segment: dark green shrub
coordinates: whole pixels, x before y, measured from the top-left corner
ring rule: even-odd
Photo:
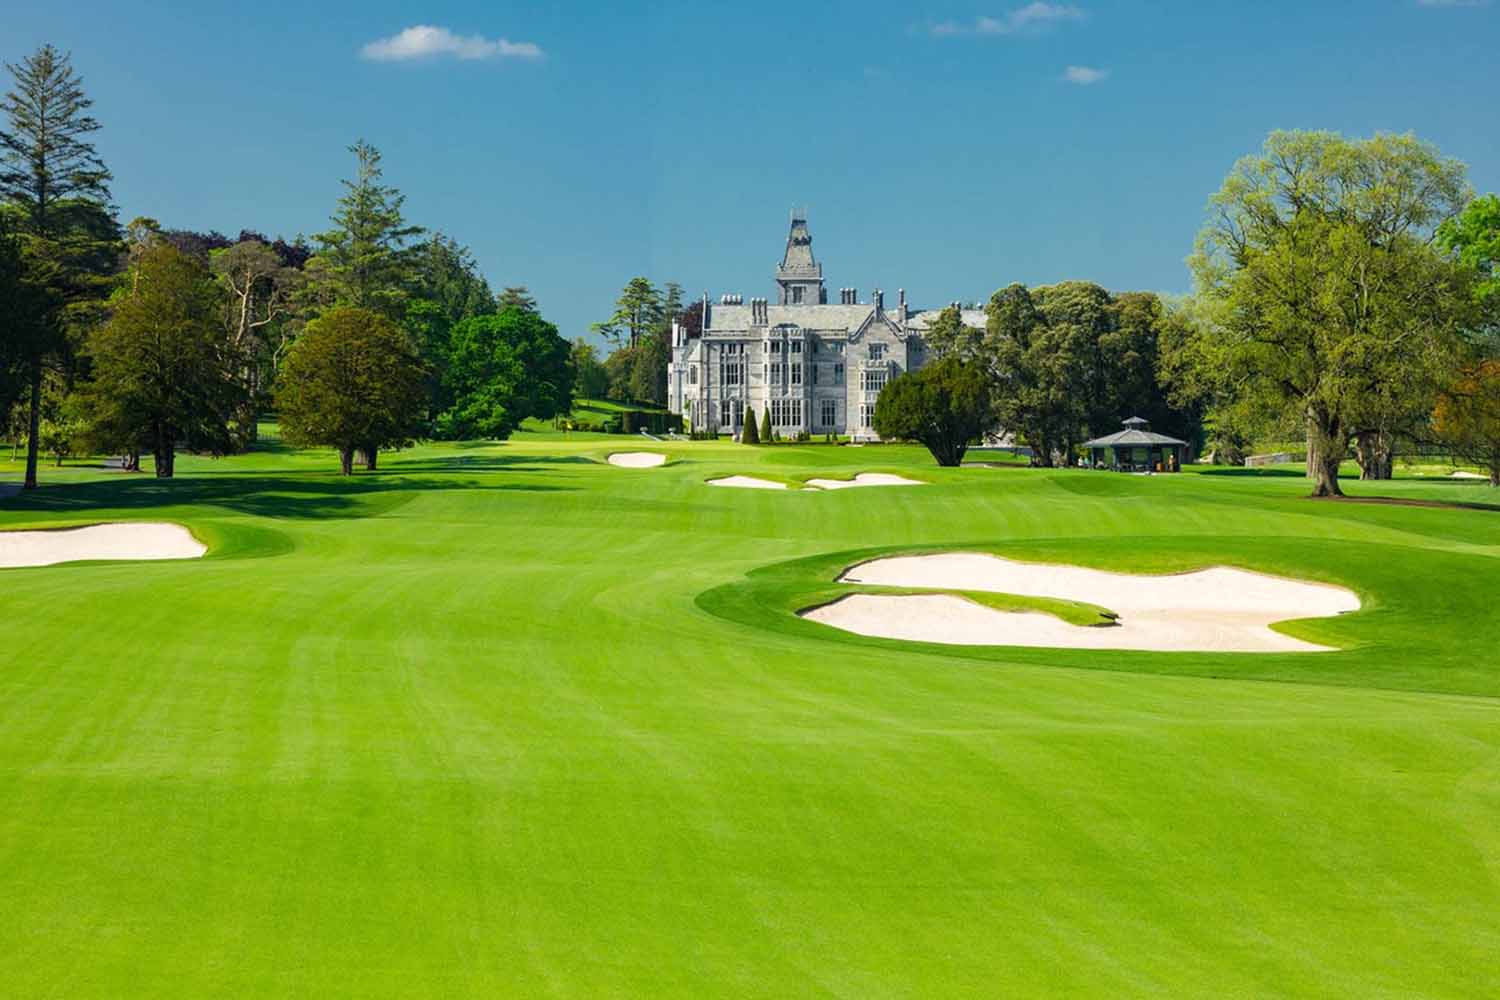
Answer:
[[[744,424],[741,441],[746,444],[761,444],[761,436],[757,430],[756,417],[753,406],[747,405],[744,416]],[[769,411],[766,418],[769,427]]]

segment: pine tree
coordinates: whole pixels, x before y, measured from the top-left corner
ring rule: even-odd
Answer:
[[[66,353],[68,328],[101,301],[118,246],[116,227],[108,202],[110,174],[87,137],[101,126],[87,112],[91,105],[68,57],[46,44],[18,65],[6,64],[16,83],[0,103],[6,126],[0,132],[0,200],[15,206],[29,280],[42,296],[37,309],[29,312],[30,321],[10,331],[20,342],[21,365],[30,395],[25,489],[36,488],[42,382],[48,364]]]
[[[381,155],[376,148],[361,140],[349,148],[358,161],[355,179],[342,181],[346,189],[331,220],[333,228],[314,237],[321,249],[307,267],[313,286],[314,305],[328,307],[345,306],[373,311],[395,320],[401,319],[415,265],[407,242],[425,230],[407,224],[401,212],[405,198],[396,188],[382,184]]]
[[[757,431],[756,416],[753,406],[747,405],[744,414],[744,421],[741,441],[745,444],[760,444],[760,437]]]
[[[772,421],[770,404],[768,403],[762,417],[759,435],[760,441],[766,443],[772,443],[775,439],[775,433]]]

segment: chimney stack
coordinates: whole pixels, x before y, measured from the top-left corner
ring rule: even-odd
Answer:
[[[873,293],[873,303],[877,312],[883,311],[883,291],[880,289],[875,289]]]

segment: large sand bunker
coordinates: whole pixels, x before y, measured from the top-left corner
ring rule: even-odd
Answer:
[[[736,475],[706,481],[708,485],[721,487],[783,490],[787,489],[787,484],[741,475]]]
[[[206,553],[206,547],[182,526],[168,523],[137,522],[102,524],[70,529],[11,531],[0,531],[0,568],[32,567],[84,560],[159,560],[197,558]]]
[[[860,473],[851,480],[841,480],[818,478],[808,480],[808,485],[822,489],[833,490],[858,487],[926,485],[922,482],[897,475],[884,473]]]
[[[1074,626],[1048,614],[1001,612],[949,594],[901,595],[854,594],[804,613],[809,619],[863,635],[959,645],[995,645],[1124,650],[1247,652],[1303,652],[1329,649],[1271,631],[1274,622],[1342,614],[1360,608],[1359,597],[1346,589],[1221,567],[1171,576],[1136,576],[1061,565],[1025,563],[982,554],[954,553],[880,559],[851,568],[840,581],[912,588],[983,591],[1085,602],[1107,608],[1120,616],[1116,627]]]
[[[659,453],[643,452],[619,452],[610,454],[608,458],[608,463],[619,467],[634,468],[649,468],[664,465],[667,456]]]

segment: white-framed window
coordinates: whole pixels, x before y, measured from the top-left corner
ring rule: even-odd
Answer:
[[[882,390],[887,380],[887,371],[883,369],[875,369],[862,372],[862,389],[866,392],[878,392]]]
[[[872,343],[868,345],[870,361],[880,361],[884,359],[886,345],[877,343]]]
[[[774,340],[770,342],[770,354],[781,354],[782,342]]]
[[[800,286],[794,286],[792,289],[792,304],[801,304],[803,300],[804,289]]]
[[[860,427],[869,429],[872,425],[872,419],[875,406],[872,404],[860,404]]]
[[[784,365],[780,363],[772,363],[769,367],[769,379],[772,384],[781,384],[784,379]]]
[[[743,384],[744,366],[741,362],[725,362],[723,366],[722,384],[728,386],[734,386]]]
[[[696,365],[689,366],[688,373],[688,380],[689,384],[694,385],[698,384],[698,369]]]
[[[845,374],[845,367],[843,363],[836,363],[834,366],[834,374],[835,384],[841,383]]]
[[[803,349],[803,345],[801,341],[790,341],[790,353],[795,354],[801,354]]]
[[[821,415],[821,425],[830,428],[836,426],[837,422],[837,402],[833,399],[825,399],[820,402]]]
[[[727,428],[734,426],[736,414],[736,403],[728,399],[722,399],[720,405],[720,417],[719,426]]]
[[[794,386],[802,385],[803,376],[803,367],[801,363],[793,363],[790,367],[790,376],[791,374],[790,384]]]

